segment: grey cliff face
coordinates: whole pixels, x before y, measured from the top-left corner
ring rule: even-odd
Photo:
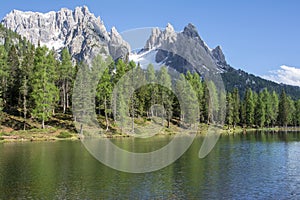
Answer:
[[[225,56],[224,55],[220,46],[217,46],[216,48],[212,50],[212,53],[215,59],[222,64],[226,64]]]
[[[45,45],[49,48],[53,48],[59,52],[62,48],[67,47],[69,50],[72,57],[79,61],[94,55],[100,54],[111,55],[114,59],[125,56],[130,50],[129,46],[119,35],[114,28],[111,33],[107,32],[103,22],[100,17],[96,17],[90,12],[86,6],[81,7],[77,7],[73,10],[71,10],[64,8],[57,12],[52,11],[48,13],[22,12],[23,11],[14,10],[7,15],[1,22],[5,27],[14,31],[22,36],[24,36],[32,43],[36,45],[40,42],[41,45]],[[117,41],[119,45],[115,45]],[[113,44],[113,48],[109,47]]]
[[[158,28],[154,28],[151,35],[147,41],[143,51],[155,50],[157,52],[155,56],[155,61],[171,67],[177,70],[177,71],[185,73],[187,71],[195,71],[200,72],[204,70],[216,70],[222,72],[229,67],[226,62],[225,57],[220,47],[213,50],[210,49],[201,38],[196,28],[193,24],[188,24],[182,32],[176,33],[173,28],[169,23],[164,30],[159,30]]]

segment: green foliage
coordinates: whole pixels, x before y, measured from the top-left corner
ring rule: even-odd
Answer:
[[[255,101],[254,96],[252,91],[249,87],[246,92],[244,103],[245,109],[245,121],[248,126],[252,126],[254,123],[254,117]]]
[[[42,121],[42,128],[45,128],[45,123],[53,113],[53,110],[55,106],[56,102],[58,98],[58,90],[55,85],[56,76],[55,71],[55,60],[53,55],[50,51],[47,56],[47,49],[44,47],[37,47],[34,62],[34,67],[33,72],[31,77],[32,89],[31,97],[34,103],[32,114],[34,117]]]
[[[72,134],[66,131],[62,131],[63,132],[59,132],[61,133],[55,137],[59,138],[71,138],[72,136]]]
[[[256,126],[261,127],[263,127],[266,119],[266,102],[264,100],[264,95],[262,91],[258,96],[258,98],[256,102],[255,111],[255,115],[254,113],[255,118],[254,121]]]
[[[70,105],[75,102],[77,107],[73,111],[79,122],[88,121],[95,117],[95,113],[105,116],[106,129],[109,129],[112,119],[120,121],[122,128],[131,123],[133,131],[135,121],[143,121],[143,118],[158,117],[165,117],[169,123],[180,119],[187,125],[195,123],[195,119],[201,122],[210,123],[219,122],[221,118],[225,117],[226,124],[230,126],[245,125],[251,127],[300,125],[300,100],[294,100],[300,98],[299,88],[291,86],[277,84],[246,73],[240,70],[234,70],[221,74],[228,93],[220,93],[212,80],[204,82],[198,73],[192,73],[187,71],[186,75],[182,74],[175,80],[171,80],[168,68],[164,67],[156,71],[151,63],[145,70],[140,67],[138,63],[130,62],[119,59],[115,62],[110,58],[103,60],[97,55],[92,62],[92,68],[82,62],[74,66],[67,48],[62,50],[59,62],[54,52],[40,46],[36,48],[24,39],[0,25],[0,36],[5,39],[4,45],[0,45],[0,114],[4,112],[23,117],[24,129],[26,128],[26,120],[30,118],[36,119],[42,122],[42,127],[45,127],[45,122],[50,119],[54,112],[67,112]],[[165,113],[160,114],[152,108],[156,104],[163,105]],[[149,84],[133,91],[133,86],[149,81]],[[114,87],[119,87],[119,93],[112,99]],[[226,109],[219,109],[224,107],[222,99],[226,99]],[[176,90],[180,97],[175,97],[172,90]],[[187,107],[189,112],[182,110],[182,106]],[[120,85],[116,86],[120,80],[124,82]],[[171,88],[174,83],[176,88]],[[194,91],[194,96],[189,92]],[[282,91],[279,98],[277,95]],[[197,105],[200,112],[197,112]]]

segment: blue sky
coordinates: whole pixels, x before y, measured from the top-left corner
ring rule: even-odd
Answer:
[[[175,30],[180,31],[184,26],[190,22],[196,26],[203,40],[212,48],[218,45],[221,45],[229,64],[236,68],[240,68],[248,72],[258,75],[267,75],[272,71],[273,76],[279,70],[282,65],[290,66],[300,68],[300,1],[295,0],[283,1],[258,0],[246,1],[227,0],[223,1],[210,0],[204,1],[199,0],[171,1],[154,0],[148,1],[139,0],[124,1],[70,0],[58,0],[40,1],[36,0],[1,1],[0,19],[13,9],[38,11],[43,12],[54,10],[58,10],[62,7],[66,7],[71,9],[81,5],[87,5],[96,16],[100,16],[109,30],[113,25],[121,32],[130,29],[142,27],[163,27],[169,22],[174,26]]]

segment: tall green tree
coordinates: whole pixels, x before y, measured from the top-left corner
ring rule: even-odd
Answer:
[[[190,127],[198,121],[199,117],[199,109],[197,93],[194,90],[194,88],[191,83],[192,83],[193,78],[192,80],[190,77],[188,81],[185,76],[182,73],[179,78],[176,82],[175,88],[177,92],[180,104],[181,112],[181,116],[180,116],[182,124],[186,126]]]
[[[106,127],[106,131],[108,131],[109,127],[109,115],[111,112],[110,108],[109,110],[109,106],[110,98],[112,93],[113,87],[111,80],[111,75],[108,67],[105,65],[110,63],[107,62],[103,67],[106,67],[104,71],[101,77],[99,77],[99,82],[97,86],[97,88],[96,97],[98,98],[98,102],[99,102],[98,108],[103,108],[104,110]]]
[[[278,115],[279,109],[279,98],[276,92],[274,91],[273,90],[271,97],[271,110],[270,115],[271,113],[270,117],[272,126],[276,126],[275,125],[277,122]]]
[[[150,64],[147,66],[146,75],[147,82],[151,83],[147,85],[146,102],[147,115],[149,118],[150,114],[152,118],[154,115],[154,106],[157,101],[158,91],[158,86],[156,83],[157,79],[155,74],[155,70],[152,64]]]
[[[254,121],[256,126],[263,127],[266,120],[265,107],[266,107],[265,104],[267,102],[264,102],[264,93],[262,92],[260,92],[258,96],[258,98],[256,102],[255,110],[255,114],[254,117],[255,115]]]
[[[34,50],[35,50],[33,45],[29,45],[26,52],[25,53],[23,60],[21,64],[21,83],[20,92],[22,97],[21,98],[21,103],[20,107],[22,108],[24,121],[23,125],[23,129],[25,130],[27,121],[28,107],[29,92],[31,91],[29,79],[30,73],[32,73],[34,66]]]
[[[45,123],[53,113],[53,110],[58,97],[58,90],[55,85],[54,81],[55,81],[56,76],[55,72],[54,57],[52,52],[47,52],[47,49],[44,47],[37,47],[34,59],[34,65],[33,72],[31,77],[32,91],[31,96],[34,103],[32,114],[37,119],[41,120],[42,128],[45,129]]]
[[[162,68],[161,66],[158,76],[158,83],[159,83],[161,87],[159,87],[160,101],[161,105],[163,105],[165,110],[165,113],[162,113],[162,124],[164,127],[164,115],[166,115],[168,124],[167,125],[168,129],[170,125],[170,121],[172,117],[172,105],[173,101],[172,86],[171,78],[168,72],[168,70],[164,65]]]
[[[63,113],[65,113],[67,108],[69,108],[69,101],[71,89],[73,73],[74,73],[74,69],[72,63],[71,57],[67,48],[64,48],[61,53],[61,62],[58,69],[59,76],[58,83],[60,90],[60,99],[61,105],[63,109]]]
[[[208,107],[208,122],[215,123],[215,121],[218,117],[219,107],[220,109],[218,94],[217,89],[213,81],[208,81],[207,84],[209,90]]]
[[[244,103],[245,103],[245,121],[247,126],[252,126],[254,123],[254,113],[255,105],[255,101],[254,97],[255,98],[251,89],[249,87],[246,91]]]
[[[6,102],[7,86],[7,80],[9,75],[7,63],[7,53],[4,47],[5,46],[0,46],[0,84],[0,110],[2,111],[5,106]]]
[[[15,46],[16,45],[12,45],[8,53],[8,57],[7,62],[8,62],[9,74],[7,82],[8,86],[8,91],[7,89],[8,95],[7,93],[8,100],[9,101],[7,101],[10,107],[14,107],[17,106],[18,103],[20,98],[19,89],[21,85],[20,80],[21,80],[20,75],[20,62],[17,50]]]
[[[268,127],[270,126],[268,125],[270,125],[272,121],[272,117],[274,110],[272,110],[272,100],[271,95],[267,89],[264,89],[262,93],[263,93],[263,97],[262,100],[265,106],[265,122]]]
[[[193,88],[193,89],[197,96],[198,100],[199,112],[199,117],[198,115],[199,121],[204,118],[203,113],[203,108],[202,104],[204,92],[203,91],[203,86],[201,78],[198,73],[195,73],[191,74],[188,70],[186,77],[186,78],[189,82]]]
[[[239,92],[237,88],[234,88],[232,95],[233,107],[233,126],[235,127],[240,121],[240,99]]]
[[[300,126],[300,99],[296,101],[295,106],[295,117],[296,125],[299,126]]]
[[[228,125],[228,129],[233,123],[234,119],[233,120],[234,116],[234,102],[232,96],[232,94],[231,93],[227,93],[226,104],[226,116],[225,120],[227,125]]]
[[[289,120],[289,101],[284,90],[283,89],[280,95],[279,104],[279,106],[278,121],[281,126],[283,126],[287,127]]]

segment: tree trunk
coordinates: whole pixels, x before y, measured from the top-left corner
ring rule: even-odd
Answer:
[[[62,101],[63,107],[63,112],[65,115],[66,107],[66,91],[65,84],[65,80],[63,80],[63,87],[62,85],[63,93],[63,97]]]
[[[116,119],[117,105],[116,106],[117,102],[116,92],[115,92],[113,100],[113,109],[112,107],[113,111],[114,122],[118,121]]]
[[[27,112],[27,97],[26,99],[27,91],[27,80],[25,77],[24,84],[23,99],[23,107],[24,117],[24,121],[23,130],[26,130],[26,126]]]
[[[104,107],[105,111],[104,109],[105,113],[106,127],[106,131],[108,131],[109,127],[109,123],[107,111],[107,100],[105,96],[104,103]]]
[[[134,99],[133,95],[131,96],[132,102],[132,109],[131,107],[132,111],[132,133],[134,133],[134,116],[135,118],[134,114],[135,116],[134,105],[134,101],[133,97]]]
[[[68,93],[69,89],[69,81],[66,81],[66,107],[68,110],[69,106],[69,91]]]
[[[45,122],[43,117],[42,122],[42,129],[45,129]]]

